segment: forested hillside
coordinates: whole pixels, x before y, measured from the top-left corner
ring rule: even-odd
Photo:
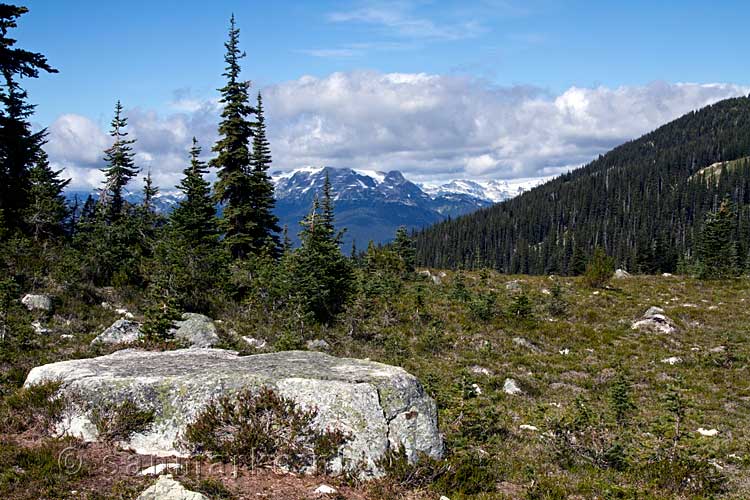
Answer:
[[[420,264],[435,267],[493,268],[510,273],[546,273],[579,274],[596,246],[601,246],[621,267],[640,272],[673,271],[694,261],[703,219],[728,196],[733,216],[734,243],[739,264],[745,266],[750,246],[750,162],[747,158],[750,154],[750,97],[726,100],[688,114],[636,140],[621,145],[582,168],[561,176],[516,198],[460,218],[438,224],[421,232],[417,239],[417,257]],[[713,164],[730,161],[728,169]]]

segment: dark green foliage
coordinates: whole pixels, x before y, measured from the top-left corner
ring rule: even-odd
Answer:
[[[20,86],[18,81],[23,78],[37,78],[40,72],[57,73],[48,63],[45,56],[16,47],[16,40],[9,36],[9,31],[17,27],[17,20],[29,10],[25,7],[0,3],[0,69],[3,84],[0,88],[0,209],[8,229],[22,229],[23,216],[29,205],[29,194],[31,187],[31,178],[30,169],[38,161],[42,146],[45,140],[46,129],[33,133],[29,120],[35,107],[27,102],[27,92]]]
[[[183,177],[177,188],[184,194],[184,198],[171,214],[169,224],[176,234],[191,245],[207,244],[212,245],[218,241],[219,230],[217,226],[216,211],[210,195],[210,186],[203,176],[207,173],[206,163],[200,160],[201,149],[195,137],[193,137],[190,153],[190,164],[183,172]]]
[[[563,287],[558,280],[555,280],[550,290],[550,295],[548,303],[548,310],[551,315],[555,317],[560,317],[565,315],[568,310],[568,303],[564,295]]]
[[[349,439],[339,431],[317,431],[313,424],[317,413],[316,409],[303,410],[293,400],[282,397],[268,387],[256,392],[246,390],[233,395],[228,395],[210,403],[192,424],[188,424],[183,438],[184,444],[194,452],[207,454],[215,459],[246,465],[253,468],[271,465],[281,466],[300,471],[310,466],[315,466],[324,471],[326,462],[338,455],[340,447]]]
[[[218,169],[218,179],[214,187],[215,200],[223,205],[221,225],[224,235],[223,241],[235,259],[245,257],[257,250],[254,246],[253,232],[257,223],[252,203],[253,192],[252,165],[252,153],[250,149],[250,140],[253,136],[253,130],[256,124],[249,119],[255,113],[255,109],[250,105],[248,93],[250,82],[240,80],[240,69],[239,60],[246,55],[239,48],[239,30],[232,15],[230,22],[229,39],[225,44],[226,51],[225,60],[227,65],[223,74],[227,80],[226,85],[220,89],[223,109],[219,126],[219,140],[212,149],[218,155],[210,161],[210,166]]]
[[[478,294],[470,299],[469,304],[469,309],[473,317],[482,321],[490,321],[496,314],[496,307],[497,297],[495,293],[491,291]]]
[[[417,235],[417,264],[437,268],[474,268],[485,264],[506,273],[561,274],[577,275],[583,272],[582,263],[600,245],[622,268],[651,271],[674,272],[679,258],[694,255],[698,249],[698,229],[705,214],[715,209],[715,200],[728,196],[736,206],[735,233],[738,255],[746,258],[750,247],[750,105],[750,96],[725,100],[686,115],[638,139],[625,143],[586,165],[508,201],[429,227]],[[702,169],[731,159],[725,166]]]
[[[172,340],[173,336],[172,330],[174,326],[175,321],[179,320],[181,316],[176,299],[170,296],[159,285],[154,285],[152,291],[148,306],[145,313],[145,318],[142,329],[145,339],[149,341],[167,341]]]
[[[149,169],[147,176],[143,178],[144,183],[143,192],[143,201],[142,201],[144,209],[148,212],[153,212],[152,202],[153,204],[153,198],[159,194],[159,188],[153,184],[153,178],[152,180],[151,170]]]
[[[184,175],[178,187],[186,196],[170,215],[167,225],[160,230],[153,251],[153,259],[148,270],[151,304],[157,306],[157,314],[169,302],[169,309],[181,308],[190,311],[208,312],[213,297],[221,296],[221,290],[228,277],[227,266],[228,256],[220,244],[215,208],[209,194],[209,183],[202,177],[206,172],[206,165],[199,159],[201,150],[194,137],[190,155],[190,164],[184,171]]]
[[[69,183],[70,179],[62,180],[58,177],[63,170],[55,171],[50,168],[46,153],[40,150],[37,161],[29,171],[30,186],[28,204],[24,213],[24,220],[30,234],[36,241],[47,240],[64,235],[65,221],[69,214],[65,199],[62,193],[64,189]]]
[[[620,425],[626,425],[628,422],[628,417],[635,407],[631,398],[632,386],[622,368],[619,368],[615,379],[610,389],[610,405],[616,421]]]
[[[614,260],[606,254],[602,247],[597,247],[594,251],[593,255],[586,267],[584,278],[587,285],[593,288],[602,288],[610,282],[614,271]]]
[[[409,236],[405,226],[400,226],[397,231],[393,246],[394,250],[401,260],[403,260],[405,272],[410,273],[414,272],[415,268],[415,255],[414,240]]]
[[[291,275],[294,281],[294,289],[307,308],[319,322],[329,322],[342,310],[353,291],[354,281],[353,269],[350,261],[340,251],[341,233],[336,231],[334,224],[333,199],[327,177],[323,190],[323,200],[320,206],[316,198],[310,213],[302,223],[303,229],[300,235],[302,242],[301,247],[294,253],[290,263]]]
[[[513,318],[522,320],[531,319],[533,312],[533,307],[531,301],[526,293],[522,291],[514,295],[508,309],[508,314]]]
[[[122,115],[123,107],[118,99],[115,108],[115,115],[111,123],[112,128],[109,134],[115,139],[111,147],[105,150],[104,160],[108,163],[106,168],[102,169],[105,175],[104,187],[100,201],[103,206],[108,221],[115,221],[122,215],[124,204],[122,192],[127,183],[140,171],[135,167],[134,160],[135,154],[132,149],[132,145],[136,140],[127,138],[128,134],[125,129],[127,125],[127,118]]]
[[[127,441],[133,434],[147,430],[155,418],[153,410],[141,410],[136,403],[126,400],[119,404],[111,403],[102,403],[91,410],[91,420],[97,431],[99,439],[108,442]]]
[[[258,92],[256,109],[256,122],[254,127],[253,148],[251,163],[249,198],[248,202],[252,205],[252,216],[253,224],[250,229],[251,245],[257,251],[266,247],[276,256],[279,251],[280,240],[277,233],[279,232],[278,219],[273,212],[275,206],[274,187],[267,172],[271,164],[271,156],[270,145],[266,136],[266,129],[262,98]]]
[[[699,274],[701,278],[725,278],[737,276],[740,271],[738,261],[737,242],[735,241],[736,223],[737,216],[729,199],[725,199],[716,211],[708,212],[704,219],[699,242],[698,253]]]

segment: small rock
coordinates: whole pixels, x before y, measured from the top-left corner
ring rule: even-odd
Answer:
[[[107,310],[109,310],[113,309],[113,307],[109,302],[105,301],[101,303],[101,307]]]
[[[433,282],[433,284],[437,285],[441,285],[442,283],[442,281],[440,277],[436,275],[432,275],[431,278]]]
[[[137,341],[141,338],[140,324],[130,320],[124,319],[119,319],[97,337],[91,342],[92,345],[98,343],[109,344],[128,343]]]
[[[149,467],[139,472],[139,475],[143,476],[150,475],[159,475],[166,470],[175,469],[181,469],[182,465],[178,463],[161,463]]]
[[[512,280],[514,281],[507,282],[506,285],[506,290],[507,290],[513,293],[519,292],[523,291],[519,280]]]
[[[621,269],[617,269],[614,273],[614,278],[617,279],[626,279],[631,277],[630,273],[629,273],[625,270]]]
[[[24,306],[29,310],[35,310],[52,311],[52,299],[49,295],[43,294],[26,294],[21,301]]]
[[[478,396],[482,394],[482,391],[479,385],[475,383],[473,383],[471,387],[472,387],[474,394]]]
[[[262,339],[258,339],[251,337],[247,336],[243,336],[242,338],[249,346],[259,350],[265,348],[267,344],[266,340]]]
[[[167,474],[159,477],[156,483],[144,491],[136,500],[209,500],[207,497],[199,493],[188,490],[181,484],[173,479],[171,474]]]
[[[682,304],[682,307],[689,308],[695,308],[699,307],[695,304],[689,303],[686,303]]]
[[[513,395],[519,394],[523,393],[522,389],[520,388],[515,380],[511,378],[506,378],[503,386],[503,390],[506,394]]]
[[[72,339],[74,336],[70,334],[62,334],[61,333],[60,338],[65,339]]]
[[[682,358],[676,356],[672,356],[672,357],[665,358],[661,360],[661,363],[672,365],[679,364],[683,362]]]
[[[40,321],[35,321],[31,323],[31,325],[34,330],[36,334],[41,335],[49,333],[50,330],[46,328],[42,325]]]
[[[569,348],[565,348],[559,351],[560,356],[561,355],[568,355],[570,354],[570,350]]]
[[[718,430],[714,428],[710,429],[705,429],[701,427],[697,429],[697,433],[698,433],[703,436],[709,437],[713,437],[719,434]]]
[[[551,295],[551,291],[545,288],[546,289],[542,289],[541,292],[544,295]]]
[[[712,305],[708,307],[708,310],[717,310],[718,308],[718,306],[714,305]]]
[[[710,352],[713,353],[720,353],[725,352],[726,348],[725,346],[721,345],[710,349]]]
[[[519,427],[519,429],[524,430],[526,430],[534,432],[538,431],[538,429],[536,426],[525,424],[521,424]]]
[[[314,490],[314,493],[319,494],[327,495],[332,494],[336,494],[337,492],[338,491],[334,488],[325,484],[323,484],[319,486]]]
[[[315,340],[310,340],[306,342],[306,346],[308,350],[315,351],[326,351],[330,350],[330,346],[328,342],[322,339],[313,339]]]
[[[592,295],[597,296],[600,294],[600,291],[597,290],[597,291],[592,292]]]
[[[441,495],[439,499],[440,500],[449,500],[451,499],[443,495]]]
[[[513,343],[517,345],[528,349],[535,353],[540,353],[541,349],[526,339],[522,337],[514,337],[512,340]]]
[[[190,347],[207,348],[214,346],[220,342],[216,327],[212,319],[204,315],[195,313],[183,313],[180,321],[175,322],[175,328],[171,329],[175,339],[182,341],[190,345]]]
[[[664,272],[666,273],[662,273],[662,277],[671,277],[674,275],[671,273]]]
[[[636,330],[658,332],[667,334],[671,334],[677,332],[677,327],[671,319],[665,315],[665,311],[659,307],[653,306],[648,309],[641,319],[632,324],[632,329]]]
[[[117,308],[116,310],[115,308],[115,313],[119,315],[124,316],[129,312],[127,309],[123,308]]]
[[[488,376],[492,376],[493,372],[487,368],[478,365],[474,365],[469,368],[470,372],[474,374]]]

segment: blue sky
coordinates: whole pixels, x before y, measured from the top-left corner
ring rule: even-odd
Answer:
[[[168,122],[174,114],[193,114],[216,98],[216,88],[222,85],[223,53],[229,14],[234,13],[241,31],[241,46],[249,53],[243,64],[244,76],[271,94],[270,122],[280,144],[279,157],[289,169],[307,160],[341,164],[364,161],[355,154],[343,157],[343,147],[320,151],[321,140],[334,142],[325,126],[336,119],[319,107],[300,104],[293,110],[279,98],[294,84],[310,87],[302,77],[313,76],[329,101],[339,89],[330,75],[343,74],[348,98],[355,99],[365,73],[368,84],[388,74],[429,75],[442,78],[440,89],[464,92],[451,83],[462,80],[471,100],[484,93],[501,102],[546,100],[553,103],[572,89],[603,89],[649,95],[641,104],[666,108],[653,119],[664,119],[729,95],[743,93],[750,82],[746,32],[750,14],[750,3],[738,1],[627,1],[480,0],[471,2],[406,0],[393,2],[357,1],[262,2],[258,1],[132,1],[126,2],[31,0],[26,4],[30,11],[15,34],[23,47],[43,52],[61,73],[27,83],[32,101],[38,104],[35,122],[50,127],[63,115],[81,115],[105,130],[116,98],[156,122]],[[464,145],[463,154],[442,162],[422,154],[398,160],[408,147],[392,144],[388,156],[372,160],[377,148],[366,155],[370,166],[382,168],[389,162],[418,176],[466,174],[514,177],[549,174],[584,160],[596,147],[565,157],[564,147],[547,160],[534,161],[535,169],[514,167],[508,156],[519,152],[505,145],[499,148],[488,135],[485,152],[476,144]],[[653,86],[653,82],[733,85],[712,93],[678,92],[682,97]],[[302,155],[288,150],[300,139],[288,136],[296,125],[319,141]],[[647,121],[641,128],[616,131],[599,149],[660,124]],[[300,126],[301,118],[316,112],[322,127]],[[484,156],[498,168],[469,168],[470,162]],[[384,94],[371,90],[378,98],[388,93],[394,79],[384,78]],[[435,99],[434,81],[426,95]],[[74,159],[58,154],[61,164]],[[152,163],[162,153],[150,152]],[[411,79],[409,85],[424,85]]]

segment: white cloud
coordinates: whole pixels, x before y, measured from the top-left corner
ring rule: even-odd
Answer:
[[[264,88],[265,106],[275,169],[290,169],[312,164],[384,170],[399,169],[415,180],[432,181],[463,177],[505,179],[553,175],[581,165],[624,141],[635,138],[687,112],[728,97],[749,94],[750,88],[731,84],[656,83],[640,86],[582,88],[574,86],[557,96],[530,86],[499,87],[482,80],[465,77],[406,73],[353,72],[332,74],[323,78],[308,76]],[[215,99],[208,101],[182,96],[172,109],[179,111],[165,115],[137,108],[126,110],[132,135],[136,138],[139,164],[144,170],[150,167],[157,183],[165,187],[176,185],[185,166],[192,135],[198,136],[207,157],[216,138],[219,110]],[[74,186],[96,186],[100,180],[97,169],[103,166],[101,151],[109,145],[109,136],[88,118],[67,113],[51,124],[48,151],[53,162],[74,176]]]

